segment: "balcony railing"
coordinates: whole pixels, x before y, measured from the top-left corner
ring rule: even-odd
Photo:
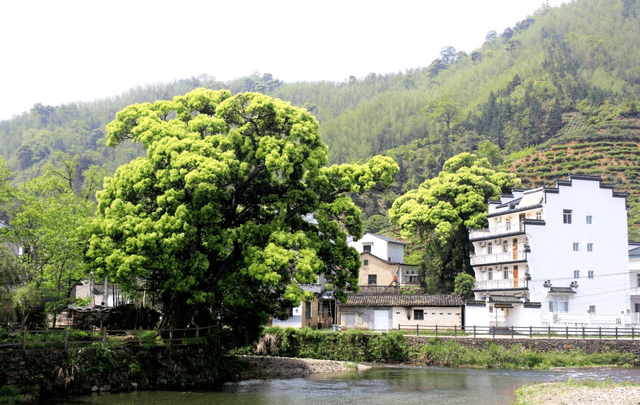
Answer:
[[[513,261],[526,260],[525,250],[515,250],[517,251],[512,251],[496,253],[479,255],[472,255],[470,259],[472,265],[477,265],[499,263]]]
[[[392,286],[370,285],[359,285],[359,290],[358,294],[400,294],[399,286]]]
[[[490,228],[480,229],[473,229],[469,231],[469,236],[470,240],[483,238],[488,237],[492,237],[507,234],[519,232],[524,232],[524,223],[522,222],[519,223],[515,222],[509,225],[502,223],[499,225]]]
[[[487,280],[477,280],[475,289],[498,289],[521,288],[525,288],[526,286],[525,278],[516,278],[514,279],[509,279]]]

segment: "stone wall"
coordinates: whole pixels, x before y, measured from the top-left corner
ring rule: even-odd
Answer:
[[[186,345],[171,347],[165,346],[143,347],[135,346],[104,350],[99,348],[73,349],[67,352],[63,350],[9,350],[0,352],[0,385],[25,386],[39,386],[40,396],[55,397],[86,394],[97,391],[128,391],[138,389],[158,389],[211,386],[224,381],[263,378],[299,377],[320,373],[329,373],[353,371],[367,367],[339,361],[250,356],[242,356],[239,361],[224,358],[215,354],[205,345]]]
[[[597,353],[605,351],[616,351],[622,353],[632,353],[636,359],[640,359],[640,340],[620,339],[562,339],[554,338],[550,339],[542,338],[536,338],[532,339],[520,338],[515,339],[507,338],[457,338],[444,336],[438,338],[444,341],[448,340],[452,340],[463,346],[471,348],[486,349],[491,343],[502,346],[508,349],[514,345],[519,345],[524,348],[537,350],[541,352],[548,352],[558,350],[568,350],[577,349],[587,353]],[[432,336],[404,336],[408,347],[424,345]]]

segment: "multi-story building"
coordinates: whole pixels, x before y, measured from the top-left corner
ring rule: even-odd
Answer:
[[[382,235],[367,233],[358,241],[350,242],[349,246],[354,247],[360,254],[361,267],[359,274],[359,285],[361,293],[399,293],[399,285],[419,284],[417,266],[404,264],[404,243]]]
[[[635,323],[631,313],[626,194],[614,191],[613,186],[602,183],[598,176],[571,175],[568,180],[558,180],[554,187],[544,187],[527,190],[515,190],[510,194],[501,195],[500,201],[489,201],[488,229],[470,230],[470,239],[474,246],[471,262],[476,275],[475,300],[467,302],[465,325],[500,326],[599,326]]]

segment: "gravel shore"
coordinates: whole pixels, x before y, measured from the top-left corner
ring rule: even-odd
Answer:
[[[609,405],[627,405],[631,404],[636,405],[640,404],[640,386],[621,385],[611,384],[603,384],[592,386],[569,382],[571,383],[550,383],[538,384],[522,388],[518,396],[518,405],[562,405],[585,404],[594,405],[598,404]]]

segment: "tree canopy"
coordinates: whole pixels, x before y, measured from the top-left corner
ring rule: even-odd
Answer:
[[[127,139],[142,143],[147,149],[147,155],[119,168],[97,195],[99,219],[95,221],[88,256],[94,261],[98,274],[107,275],[126,289],[143,289],[156,294],[164,305],[165,321],[175,324],[218,321],[231,327],[236,336],[253,337],[270,315],[286,318],[286,309],[307,298],[299,285],[314,282],[321,273],[333,284],[337,298],[344,298],[345,289],[356,289],[360,263],[356,250],[347,246],[347,235],[361,237],[360,211],[345,193],[362,193],[376,186],[387,187],[398,168],[390,157],[375,157],[360,165],[325,166],[328,161],[327,147],[320,140],[317,121],[306,110],[292,107],[289,103],[255,93],[232,95],[227,91],[196,90],[172,100],[132,105],[121,111],[107,128],[109,145],[115,146]]]
[[[486,159],[480,159],[474,154],[462,153],[446,161],[442,170],[438,176],[421,184],[419,188],[408,192],[395,201],[389,213],[390,220],[399,226],[403,237],[424,246],[425,253],[423,270],[428,289],[442,288],[452,290],[455,274],[462,272],[471,273],[469,258],[470,245],[468,235],[468,228],[480,228],[486,226],[487,201],[491,198],[497,199],[501,191],[507,191],[518,184],[515,174],[495,171]]]

